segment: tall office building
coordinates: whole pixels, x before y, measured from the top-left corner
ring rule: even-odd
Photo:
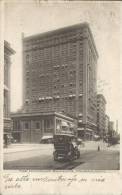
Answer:
[[[106,119],[105,121],[106,114],[105,116],[106,108],[106,102],[105,98],[102,94],[98,94],[97,97],[97,132],[102,138],[105,134],[106,125],[105,123]]]
[[[24,108],[23,112],[40,112],[54,111],[63,113],[69,115],[78,119],[78,124],[79,128],[83,129],[92,130],[96,128],[96,75],[98,54],[96,48],[92,34],[88,24],[87,23],[83,23],[44,33],[27,37],[23,37],[23,102]]]
[[[10,74],[11,58],[10,60],[12,54],[13,55],[15,52],[11,47],[9,43],[6,41],[4,41],[4,134],[8,134],[8,136],[11,132],[11,126],[10,111]]]

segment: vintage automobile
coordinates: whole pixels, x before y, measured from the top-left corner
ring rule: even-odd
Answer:
[[[74,135],[68,134],[57,134],[55,135],[54,135],[53,139],[54,143],[54,147],[55,151],[53,152],[54,160],[56,161],[60,159],[68,160],[72,160],[80,158],[80,152],[78,148],[78,144],[77,139]]]

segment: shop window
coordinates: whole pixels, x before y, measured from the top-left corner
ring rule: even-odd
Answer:
[[[29,125],[27,121],[25,124],[25,129],[29,129]]]
[[[44,126],[45,132],[50,133],[52,132],[53,126],[53,121],[50,119],[45,119],[44,122]]]

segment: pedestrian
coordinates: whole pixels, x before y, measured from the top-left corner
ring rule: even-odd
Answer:
[[[100,146],[98,144],[98,151],[100,151]]]
[[[8,145],[8,138],[6,134],[4,137],[5,145],[6,148]]]

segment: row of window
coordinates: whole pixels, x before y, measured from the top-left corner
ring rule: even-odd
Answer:
[[[53,64],[62,61],[60,60],[65,61],[71,61],[76,60],[76,53],[72,52],[74,53],[70,53],[72,54],[69,56],[66,55],[66,51],[64,54],[65,55],[57,56],[53,57],[55,58],[50,57],[50,58],[46,56],[45,58],[36,59],[38,58],[28,59],[30,60],[26,61],[26,65],[30,65],[34,63],[41,63],[46,64],[46,63],[50,65],[51,64],[51,60]],[[82,57],[79,59],[81,60],[84,58]]]
[[[30,67],[26,66],[26,70],[25,68],[26,73],[33,72],[31,73],[35,72],[36,74],[37,70],[41,73],[43,74],[44,71],[49,71],[47,72],[51,71],[50,72],[58,70],[56,71],[60,71],[59,70],[64,72],[65,70],[65,68],[69,68],[69,70],[71,69],[75,69],[76,67],[76,63],[72,64],[74,63],[57,64],[59,65],[55,64],[53,64],[53,65],[49,63],[50,64],[43,63],[45,64],[35,63],[37,64],[32,64]],[[80,70],[82,70],[82,67],[80,67]]]
[[[14,121],[13,126],[14,124],[14,130],[24,130],[22,129],[27,130],[32,129],[30,130],[37,129],[41,129],[42,130],[43,128],[44,132],[49,132],[52,128],[53,130],[53,120],[51,119],[44,119],[44,123],[41,122],[43,121],[33,121],[32,127],[31,125],[31,121],[21,121],[22,122],[20,126],[20,122],[18,119],[18,121]]]
[[[62,50],[59,48],[55,49],[57,48],[53,49],[55,48],[51,48],[46,51],[41,52],[41,50],[39,50],[35,53],[27,54],[26,57],[26,62],[27,64],[32,61],[41,60],[43,61],[45,58],[46,62],[47,60],[59,58],[64,56],[68,57],[72,57],[72,55],[75,55],[76,57],[77,51],[76,46],[70,46],[72,47],[67,46],[67,47],[62,49]],[[83,48],[80,48],[80,57],[83,53]]]
[[[30,75],[29,76],[29,71],[26,71],[26,77],[28,80],[30,76],[32,76],[30,77],[38,81],[39,78],[44,79],[44,78],[49,79],[49,78],[53,79],[55,77],[59,78],[62,77],[66,76],[69,77],[67,76],[73,77],[74,76],[75,78],[76,74],[76,70],[70,70],[66,72],[62,71],[59,72],[57,71],[52,72],[52,75],[50,71],[50,73],[40,73],[40,74],[37,72],[36,71],[34,72]],[[79,73],[80,78],[79,78],[81,81],[83,74],[83,73],[81,70]]]
[[[58,83],[58,88],[61,83],[61,88],[63,83],[64,84],[66,85],[64,86],[75,86],[76,84],[76,77],[75,73],[71,74],[73,73],[69,73],[69,76],[67,73],[65,74],[60,75],[60,78],[58,75],[54,75],[53,79],[50,75],[50,77],[48,76],[44,76],[41,78],[35,77],[31,77],[31,80],[30,77],[26,77],[26,81],[27,87],[31,88],[31,86],[34,87],[39,88],[39,85],[42,89],[45,84],[46,87],[50,86],[53,86],[53,84],[55,89],[57,87],[55,87]],[[82,76],[81,75],[79,82],[80,86],[82,86],[83,80]],[[89,91],[89,93],[90,91],[92,95],[92,91],[91,91],[92,89]]]
[[[53,100],[54,99],[55,100],[67,98],[65,99],[69,98],[67,99],[72,98],[73,98],[77,95],[73,94],[70,94],[70,95],[63,97],[59,96],[59,95],[52,97],[42,97],[38,98],[38,100],[39,102],[47,100]],[[26,99],[25,102],[28,103],[29,103],[29,99]],[[79,94],[79,97],[82,97],[83,94]]]

